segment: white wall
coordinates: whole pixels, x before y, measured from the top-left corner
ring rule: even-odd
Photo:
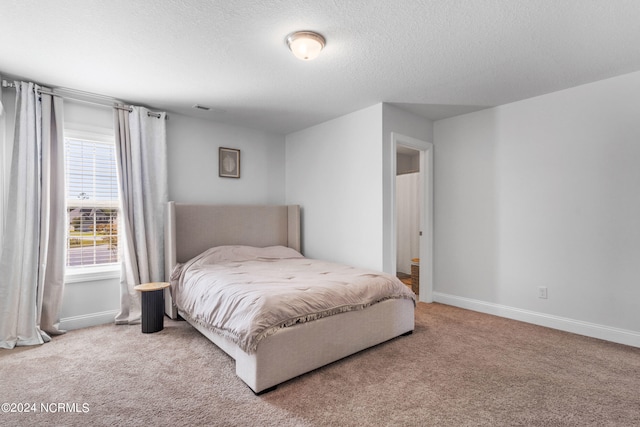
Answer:
[[[435,157],[435,300],[495,313],[612,340],[640,346],[640,201],[640,73],[634,73],[434,123]],[[548,300],[537,297],[539,286],[548,287]]]
[[[68,99],[64,99],[64,113],[65,129],[69,126],[75,126],[97,128],[103,132],[107,132],[111,135],[115,135],[114,128],[113,109],[108,106],[76,101]]]
[[[429,142],[432,138],[432,123],[428,120],[387,104],[377,104],[372,106],[293,134],[286,136],[286,160],[287,164],[286,189],[287,203],[297,203],[303,206],[303,252],[308,256],[386,271],[394,274],[393,227],[393,187],[395,183],[395,150],[391,136],[393,132]]]
[[[285,199],[285,139],[283,135],[254,130],[170,113],[170,118],[167,124],[169,189],[169,198],[178,202],[193,203],[283,204]],[[241,149],[241,175],[240,179],[228,178],[219,178],[218,173],[218,147]]]
[[[286,136],[286,199],[288,204],[300,204],[302,208],[302,249],[306,256],[346,263],[356,266],[381,269],[383,264],[382,253],[382,233],[383,229],[382,204],[382,103]]]

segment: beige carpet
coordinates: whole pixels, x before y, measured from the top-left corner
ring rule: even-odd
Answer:
[[[165,330],[155,334],[141,334],[139,326],[102,326],[69,332],[42,346],[0,351],[0,403],[35,404],[37,413],[0,413],[0,425],[15,426],[59,425],[132,426],[138,425],[185,426],[208,425],[235,426],[365,426],[369,425],[410,426],[640,426],[640,350],[438,304],[419,304],[416,314],[416,330],[412,336],[401,337],[280,385],[276,391],[257,397],[234,374],[234,361],[184,322],[165,321]],[[53,411],[44,414],[41,404]]]

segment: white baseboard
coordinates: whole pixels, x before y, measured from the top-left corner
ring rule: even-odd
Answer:
[[[616,328],[532,311],[466,298],[442,293],[434,292],[433,297],[434,302],[445,304],[471,310],[516,320],[577,334],[636,347],[640,347],[640,332]]]
[[[61,318],[60,323],[60,329],[65,330],[72,330],[94,326],[110,323],[113,323],[116,315],[118,314],[118,310],[113,310],[111,311],[107,311],[83,315],[64,318]]]

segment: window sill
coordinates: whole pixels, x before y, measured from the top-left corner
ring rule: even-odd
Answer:
[[[72,267],[66,269],[65,279],[65,283],[77,283],[95,281],[119,278],[121,270],[120,264],[110,264],[110,265],[91,267],[72,268]]]

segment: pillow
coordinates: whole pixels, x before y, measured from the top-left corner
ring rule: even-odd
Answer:
[[[272,246],[261,248],[249,246],[234,245],[228,246],[220,246],[211,248],[204,252],[201,256],[200,262],[207,264],[212,264],[228,262],[236,262],[254,260],[268,260],[287,259],[304,258],[304,256],[294,249],[283,246]]]

